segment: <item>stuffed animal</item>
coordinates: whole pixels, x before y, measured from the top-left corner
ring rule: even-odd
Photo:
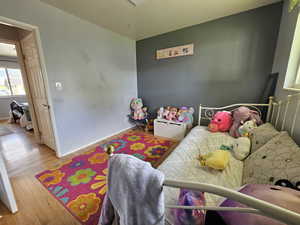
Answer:
[[[241,127],[246,121],[255,119],[257,125],[261,125],[262,123],[262,121],[258,112],[253,110],[250,110],[249,108],[242,106],[244,107],[240,107],[233,111],[233,123],[230,129],[230,135],[235,138],[240,137],[239,129],[240,125]]]
[[[235,140],[232,149],[233,156],[237,159],[242,161],[243,160],[250,154],[251,142],[249,138],[245,137],[240,137],[236,139]]]
[[[158,119],[162,119],[164,115],[164,107],[160,107],[160,108],[157,112],[157,117]]]
[[[193,124],[193,120],[194,108],[190,107],[189,110],[187,107],[183,107],[178,111],[182,110],[181,111],[178,117],[177,121],[180,122],[186,123],[189,124]]]
[[[177,119],[177,113],[178,109],[175,107],[171,107],[169,113],[166,117],[167,120],[171,120],[176,121]]]
[[[257,128],[256,120],[248,120],[250,121],[246,121],[243,125],[239,127],[238,132],[239,130],[239,135],[242,137],[250,137],[251,131],[256,128]]]
[[[205,155],[200,155],[199,158],[201,167],[202,166],[204,166],[212,168],[218,170],[224,170],[227,166],[229,162],[229,151],[223,150],[216,150],[216,151],[209,153]]]
[[[141,98],[133,98],[130,105],[132,110],[133,110],[133,114],[132,118],[135,120],[142,120],[146,118],[147,116],[147,108],[145,107],[143,107],[143,103]]]
[[[188,108],[184,106],[179,109],[177,114],[178,122],[182,122],[183,121],[179,121],[182,120],[181,116],[184,112],[188,112]]]
[[[168,119],[167,118],[170,112],[171,107],[170,106],[166,106],[168,107],[164,108],[163,117],[164,119]]]
[[[221,111],[223,112],[217,112],[213,117],[208,127],[209,131],[214,132],[225,132],[229,131],[229,130],[232,125],[232,117],[231,113],[226,111]]]

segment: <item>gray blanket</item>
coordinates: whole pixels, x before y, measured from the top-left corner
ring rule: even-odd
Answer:
[[[116,154],[109,160],[108,191],[102,208],[99,225],[112,225],[117,213],[117,215],[120,225],[164,225],[164,198],[162,190],[162,187],[164,179],[164,175],[159,171],[151,167],[150,163],[142,161],[133,156],[122,154]]]

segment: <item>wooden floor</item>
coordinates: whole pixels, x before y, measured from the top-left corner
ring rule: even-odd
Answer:
[[[47,191],[37,180],[34,176],[40,172],[49,168],[51,168],[76,155],[93,148],[96,146],[92,146],[76,153],[60,159],[57,158],[54,151],[43,145],[36,144],[33,134],[25,131],[17,125],[8,125],[0,122],[0,126],[5,125],[15,132],[14,133],[0,137],[0,153],[2,153],[6,162],[7,167],[11,182],[16,196],[19,212],[13,215],[0,203],[0,225],[81,225],[55,198],[53,198]],[[176,145],[174,145],[172,149],[174,149]]]
[[[47,191],[34,177],[37,173],[58,164],[66,159],[58,159],[52,150],[45,146],[36,144],[34,138],[33,134],[25,131],[16,125],[8,125],[9,128],[14,131],[14,133],[0,137],[0,150],[3,155],[6,162],[7,168],[17,201],[19,212],[13,215],[4,206],[0,201],[0,216],[1,214],[0,223],[2,225],[80,225],[80,223],[54,198]],[[1,122],[0,126],[4,124]]]

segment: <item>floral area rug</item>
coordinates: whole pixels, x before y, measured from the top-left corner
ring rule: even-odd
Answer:
[[[141,131],[130,130],[108,141],[94,149],[77,156],[63,163],[55,168],[49,169],[35,176],[51,194],[75,217],[84,225],[97,225],[99,220],[102,203],[107,189],[106,181],[108,157],[104,150],[105,145],[112,144],[115,148],[115,153],[129,154],[141,159],[149,162],[155,167],[172,151],[176,143],[175,141],[159,138]]]

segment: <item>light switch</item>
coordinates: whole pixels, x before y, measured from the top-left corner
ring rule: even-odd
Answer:
[[[57,82],[56,81],[55,86],[58,91],[61,91],[63,89],[62,84],[61,82]]]

